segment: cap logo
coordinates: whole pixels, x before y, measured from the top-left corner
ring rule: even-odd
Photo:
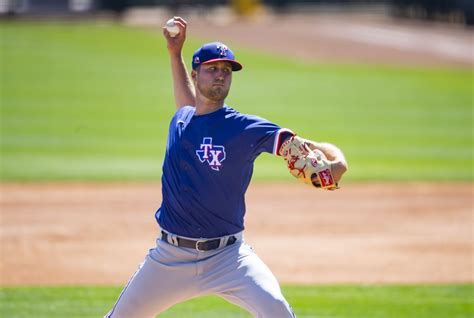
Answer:
[[[217,46],[217,49],[219,53],[220,58],[221,57],[226,57],[227,55],[228,48],[224,45],[219,45],[221,46]]]
[[[198,56],[196,56],[194,60],[195,65],[196,64],[199,64],[200,62],[200,60]]]

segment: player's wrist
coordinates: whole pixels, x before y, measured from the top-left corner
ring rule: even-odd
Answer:
[[[168,46],[168,52],[171,59],[183,60],[182,51],[182,49],[170,48]]]

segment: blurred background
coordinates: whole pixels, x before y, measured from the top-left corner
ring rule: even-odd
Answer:
[[[278,13],[282,13],[298,11],[302,12],[313,11],[375,9],[382,10],[395,17],[441,21],[474,25],[474,5],[472,1],[466,0],[331,0],[207,0],[3,0],[0,4],[0,13],[8,15],[36,15],[95,14],[105,11],[110,11],[122,16],[128,9],[135,7],[160,7],[167,8],[177,15],[180,10],[198,7],[205,10],[220,6],[230,6],[237,14],[244,15],[253,14],[264,7]]]

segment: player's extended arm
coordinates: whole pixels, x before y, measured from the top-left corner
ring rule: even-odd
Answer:
[[[182,50],[186,37],[187,22],[180,17],[174,17],[175,24],[179,27],[180,31],[175,37],[171,37],[168,31],[163,26],[163,34],[167,41],[167,46],[170,58],[174,92],[175,97],[176,109],[178,109],[184,106],[195,106],[195,89],[192,81],[187,71],[185,63],[182,54]]]
[[[330,162],[331,166],[331,170],[334,178],[336,182],[339,182],[343,174],[348,170],[348,165],[344,155],[342,151],[336,146],[332,144],[328,143],[320,143],[309,140],[305,140],[311,150],[315,150],[316,149],[322,152]]]
[[[298,179],[306,183],[329,190],[333,190],[338,188],[338,183],[348,168],[347,162],[341,150],[334,145],[327,143],[319,143],[309,140],[304,139],[298,136],[292,136],[286,138],[282,143],[278,153],[285,159],[290,173]]]

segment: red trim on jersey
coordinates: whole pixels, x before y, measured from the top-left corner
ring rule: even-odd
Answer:
[[[291,130],[284,128],[283,128],[279,130],[276,137],[275,138],[274,150],[273,151],[274,154],[279,156],[279,150],[283,142],[284,137],[290,137],[295,135]]]

